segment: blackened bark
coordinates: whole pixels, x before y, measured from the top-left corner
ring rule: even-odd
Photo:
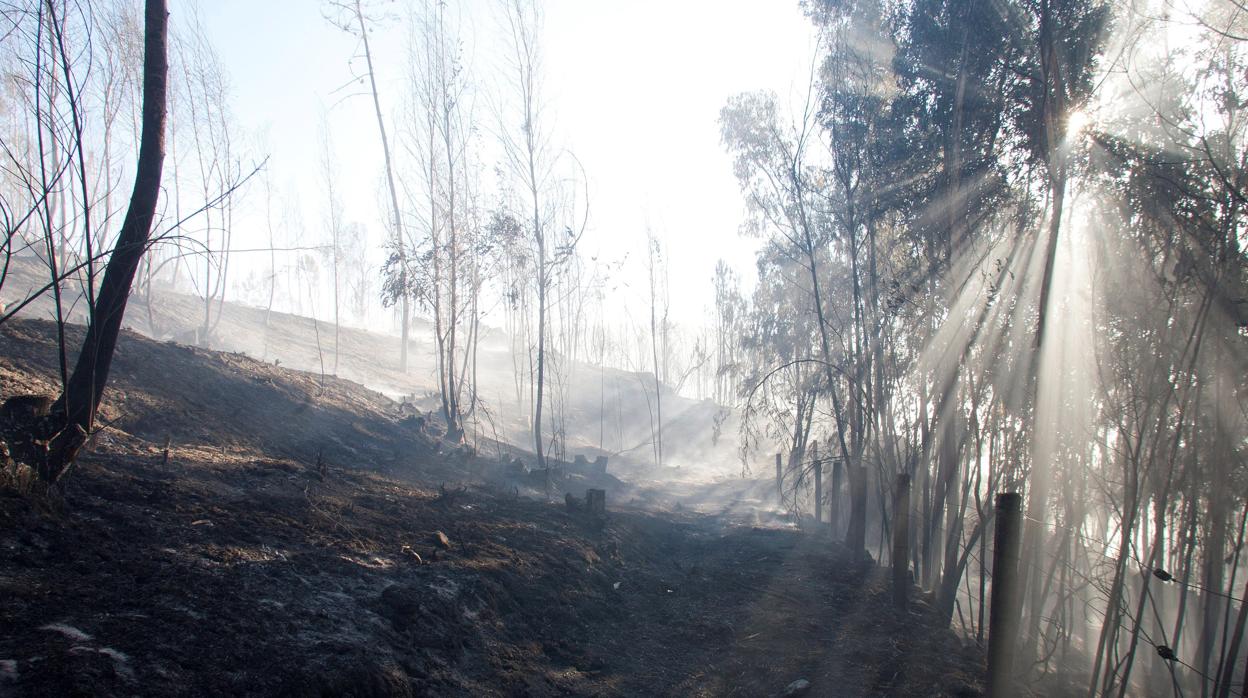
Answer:
[[[64,392],[53,408],[55,432],[50,441],[47,457],[39,466],[40,475],[45,481],[54,482],[65,472],[90,433],[107,379],[134,277],[147,246],[158,200],[164,159],[164,137],[167,109],[168,60],[167,55],[168,17],[166,0],[146,0],[145,9],[142,133],[133,191],[117,242],[105,271],[94,314],[88,326],[86,337]]]

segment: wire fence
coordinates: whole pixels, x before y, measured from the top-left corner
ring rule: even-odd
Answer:
[[[1210,685],[1218,685],[1220,680],[1182,658],[1171,644],[1161,610],[1149,584],[1141,584],[1140,591],[1144,596],[1142,605],[1148,608],[1160,638],[1155,638],[1143,621],[1131,612],[1130,589],[1124,585],[1119,593],[1114,614],[1118,631],[1147,644],[1163,662],[1171,679],[1173,695],[1184,698],[1183,682],[1176,668],[1180,668]],[[1222,590],[1179,578],[1162,566],[1146,563],[1135,550],[1133,541],[1112,542],[1089,534],[1082,526],[1072,526],[1024,515],[1025,521],[1072,534],[1082,553],[1094,555],[1116,566],[1126,563],[1160,583],[1177,587],[1185,591],[1221,598],[1234,604],[1245,604],[1245,599]],[[1045,550],[1045,560],[1059,566],[1104,603],[1104,611],[1090,597],[1083,601],[1084,610],[1098,616],[1104,629],[1112,598],[1105,579],[1095,577],[1070,560],[1068,555]],[[812,488],[812,470],[832,464],[835,459],[824,457],[798,463],[786,473],[792,505],[796,507],[798,491]],[[928,536],[947,538],[947,531],[940,520],[916,519]],[[1106,670],[1105,685],[1116,685],[1128,657],[1117,657]],[[826,506],[832,498],[842,496],[845,491],[833,491],[832,479],[824,475],[820,500],[814,506]],[[964,550],[968,560],[973,561],[986,581],[992,579],[992,571],[972,547]],[[1040,616],[1041,620],[1053,626],[1069,625],[1059,618]],[[958,540],[957,545],[967,545],[966,540]],[[1243,686],[1240,681],[1230,685]]]
[[[1149,585],[1144,584],[1140,587],[1144,602],[1149,608],[1162,638],[1159,642],[1148,632],[1143,622],[1132,614],[1128,605],[1129,599],[1124,595],[1118,599],[1118,629],[1142,638],[1163,661],[1171,676],[1175,696],[1184,697],[1182,685],[1174,668],[1177,664],[1209,684],[1218,684],[1220,680],[1179,657],[1175,649],[1171,646],[1161,612]],[[1117,564],[1121,561],[1133,562],[1143,575],[1150,575],[1159,582],[1219,597],[1238,604],[1244,603],[1243,599],[1234,595],[1180,579],[1164,568],[1147,564],[1133,550],[1130,542],[1116,545],[1089,535],[1081,529],[1024,515],[1023,520],[1074,533],[1080,539],[1094,543],[1106,551],[1117,548],[1114,556],[1089,548],[1087,552],[1098,555]],[[1105,601],[1106,611],[1102,612],[1094,606],[1085,605],[1085,609],[1100,615],[1103,627],[1111,600],[1108,593],[1076,566],[1054,552],[1046,551],[1047,559],[1061,564],[1088,583]],[[1111,676],[1116,676],[1119,667],[1110,667]],[[1242,681],[1231,685],[1243,685]]]

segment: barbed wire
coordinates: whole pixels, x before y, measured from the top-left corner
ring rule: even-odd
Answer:
[[[1119,611],[1116,623],[1120,631],[1135,633],[1156,652],[1170,673],[1175,695],[1181,698],[1185,695],[1174,666],[1179,665],[1208,682],[1216,683],[1215,679],[1200,669],[1182,660],[1169,645],[1168,634],[1151,590],[1146,587],[1142,590],[1161,635],[1160,643],[1146,630],[1143,622],[1130,611],[1127,598],[1120,598],[1118,602]],[[1116,563],[1123,559],[1134,562],[1144,574],[1150,574],[1160,581],[1218,596],[1239,603],[1245,603],[1240,597],[1177,579],[1162,567],[1148,565],[1133,552],[1130,545],[1114,545],[1086,534],[1082,529],[1023,515],[1024,520],[1075,533],[1082,539],[1100,545],[1106,550],[1117,549],[1117,557],[1088,548],[1089,552]],[[1045,551],[1045,557],[1065,567],[1089,587],[1093,594],[1109,602],[1109,593],[1099,585],[1103,580],[1094,579],[1058,552]],[[1103,625],[1108,618],[1109,609],[1101,610],[1092,604],[1088,602],[1083,604],[1085,612],[1099,617]],[[968,557],[976,562],[987,578],[991,580],[991,571],[985,567],[982,560],[973,550],[968,550]],[[1054,617],[1040,615],[1040,620],[1050,623],[1058,622]],[[1117,666],[1112,665],[1106,668],[1116,677],[1118,672]],[[938,522],[932,529],[944,531]]]
[[[1126,555],[1138,565],[1146,573],[1151,574],[1164,583],[1172,583],[1176,585],[1214,595],[1242,604],[1245,600],[1232,594],[1208,588],[1195,583],[1182,581],[1163,568],[1147,564],[1136,555],[1129,545],[1118,545],[1119,556],[1125,551]],[[1108,549],[1114,546],[1105,541],[1086,535],[1081,529],[1052,522],[1044,521],[1033,517],[1023,516],[1025,520],[1073,532]],[[1089,551],[1111,560],[1118,559],[1094,550]]]
[[[1145,596],[1144,602],[1148,605],[1161,636],[1160,642],[1149,633],[1142,619],[1137,618],[1130,610],[1130,588],[1118,599],[1117,626],[1119,631],[1135,634],[1157,653],[1171,677],[1175,696],[1182,698],[1185,694],[1174,665],[1180,666],[1206,681],[1216,684],[1216,680],[1204,671],[1183,660],[1169,644],[1168,634],[1154,595],[1150,588],[1144,586],[1141,591]],[[1115,544],[1087,534],[1081,526],[1072,526],[1023,515],[1023,520],[1074,533],[1078,540],[1100,546],[1102,550],[1084,545],[1084,551],[1114,563],[1128,562],[1145,574],[1150,575],[1160,582],[1220,597],[1241,604],[1247,602],[1233,594],[1178,579],[1163,567],[1145,563],[1134,550],[1134,543],[1130,541]],[[1069,555],[1043,550],[1044,557],[1067,569],[1090,589],[1093,597],[1099,597],[1109,604],[1109,593],[1103,586],[1105,579],[1095,579],[1076,565]],[[1109,618],[1109,607],[1101,611],[1089,598],[1082,604],[1085,612],[1101,619],[1102,628]],[[992,580],[992,573],[972,547],[965,546],[968,559],[975,561],[986,580]],[[923,521],[924,526],[934,537],[945,538],[945,527],[938,521]],[[1105,669],[1116,677],[1124,659],[1110,663]],[[1064,627],[1065,623],[1051,616],[1040,615],[1038,619],[1051,624],[1056,623]]]

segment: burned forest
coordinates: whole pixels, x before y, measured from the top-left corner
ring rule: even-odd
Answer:
[[[0,696],[1041,696],[1223,698],[1248,695],[1248,143],[1248,8],[1234,0],[636,0],[0,0]]]

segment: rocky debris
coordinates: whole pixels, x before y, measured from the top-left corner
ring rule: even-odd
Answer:
[[[321,665],[295,675],[279,693],[291,696],[353,696],[357,698],[406,698],[414,695],[411,678],[403,669],[391,660],[375,657],[360,652],[357,656],[337,657],[324,661]]]
[[[400,551],[403,555],[409,558],[417,564],[424,564],[423,558],[409,545],[403,545]]]
[[[68,653],[72,655],[98,656],[110,660],[115,677],[128,681],[133,681],[135,677],[130,665],[130,658],[125,654],[113,648],[107,647],[80,646],[73,646]]]
[[[401,395],[398,410],[400,417],[404,418],[409,417],[419,417],[423,425],[424,417],[421,411],[415,404],[416,397],[414,393],[412,394]]]
[[[809,690],[811,685],[809,681],[805,679],[798,679],[789,684],[783,691],[782,696],[789,697],[805,695]]]
[[[448,659],[458,657],[467,644],[479,644],[481,628],[478,624],[481,605],[476,596],[466,593],[463,583],[446,576],[438,576],[421,582],[392,584],[381,592],[377,606],[377,614],[388,620],[394,629],[405,634],[405,643],[414,648],[423,648],[443,652]]]
[[[453,487],[448,489],[444,483],[439,485],[439,493],[436,502],[440,504],[447,505],[453,504],[460,496],[465,494],[468,490],[467,486],[462,486],[458,488]]]
[[[404,627],[420,615],[421,602],[426,595],[423,590],[412,585],[395,584],[387,587],[381,592],[380,601],[382,609],[381,615],[389,620],[398,627]]]
[[[601,521],[605,519],[606,512],[605,505],[605,490],[592,488],[587,490],[583,500],[570,493],[565,493],[565,505],[567,512],[575,514],[585,514],[591,519]]]
[[[422,415],[417,414],[415,415],[407,415],[400,418],[399,422],[403,427],[415,432],[421,433],[423,436],[427,423],[426,418]]]
[[[48,415],[54,400],[51,396],[45,395],[31,394],[33,395],[17,395],[7,398],[0,407],[0,417],[10,420],[27,420]]]
[[[452,546],[450,540],[446,535],[446,534],[439,530],[432,533],[432,538],[435,545],[444,550],[450,550]]]
[[[58,633],[69,639],[80,643],[92,641],[92,637],[88,634],[72,626],[62,623],[50,623],[44,625],[39,628],[41,630]]]

